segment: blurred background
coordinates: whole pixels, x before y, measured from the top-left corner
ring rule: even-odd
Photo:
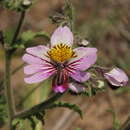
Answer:
[[[94,46],[98,48],[98,59],[97,64],[105,66],[117,66],[123,69],[128,75],[130,78],[130,12],[129,14],[130,6],[130,1],[128,0],[71,0],[74,7],[75,13],[75,32],[77,32],[82,36],[90,41],[90,46]],[[126,120],[130,114],[130,84],[122,88],[106,91],[98,93],[94,96],[90,97],[82,96],[73,96],[69,94],[65,94],[60,100],[62,100],[79,105],[81,109],[84,113],[83,119],[80,119],[78,115],[70,110],[62,108],[57,108],[47,111],[45,118],[45,123],[44,128],[40,122],[37,123],[37,130],[112,130],[115,124],[123,124]],[[35,4],[27,11],[23,27],[21,32],[30,30],[33,31],[45,31],[51,34],[56,27],[48,17],[51,16],[57,12],[59,12],[64,5],[64,0],[37,0]],[[30,86],[23,82],[24,76],[23,69],[21,69],[12,76],[12,84],[14,91],[15,100],[17,111],[19,111],[32,106],[39,103],[44,100],[47,99],[50,93],[51,86],[48,80],[39,85],[35,84]],[[14,11],[10,11],[0,6],[0,30],[12,34],[15,28],[19,18],[19,13]],[[24,53],[22,49],[19,49],[13,57],[12,66],[12,70],[14,69],[23,63],[21,57]],[[1,46],[0,55],[0,78],[2,79],[4,74],[4,70],[3,51]],[[2,114],[0,116],[0,130],[6,130],[6,127],[4,123],[4,119],[2,117],[4,113],[3,109],[5,106],[0,105],[0,109]],[[46,44],[46,39],[40,38],[35,41],[38,44]],[[25,122],[26,127],[21,130],[31,130],[26,120]],[[4,104],[2,95],[1,97],[1,104]],[[1,96],[3,93],[3,89],[0,92]],[[114,130],[119,130],[115,128],[114,128]]]

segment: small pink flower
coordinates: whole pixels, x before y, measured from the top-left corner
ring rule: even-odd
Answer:
[[[109,72],[104,74],[105,78],[114,86],[125,86],[127,84],[128,80],[128,78],[124,71],[118,68],[114,68]]]
[[[42,81],[50,77],[51,76],[53,76],[52,85],[54,91],[57,92],[63,93],[64,92],[69,88],[76,92],[80,92],[84,90],[82,86],[79,90],[79,85],[73,85],[69,83],[69,79],[70,77],[79,82],[83,82],[87,81],[90,77],[90,73],[84,71],[90,67],[95,63],[97,58],[97,53],[96,55],[97,49],[93,48],[79,47],[75,49],[72,49],[73,41],[73,34],[70,29],[66,26],[62,27],[60,25],[54,32],[51,37],[51,48],[46,47],[48,46],[40,45],[35,47],[31,47],[26,49],[26,54],[24,54],[23,59],[28,65],[24,67],[24,73],[28,75],[30,75],[24,79],[26,83],[32,84],[33,83],[37,83]]]

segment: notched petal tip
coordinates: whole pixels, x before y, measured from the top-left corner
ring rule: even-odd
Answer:
[[[72,46],[73,42],[73,34],[68,26],[64,26],[64,27],[61,26],[57,28],[54,32],[51,37],[51,45],[52,47],[56,45],[61,43],[66,44],[69,46]]]

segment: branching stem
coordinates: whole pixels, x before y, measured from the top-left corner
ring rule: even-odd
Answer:
[[[14,51],[10,50],[8,49],[10,48],[5,48],[5,75],[4,79],[5,93],[6,100],[7,102],[8,116],[9,130],[13,130],[12,122],[13,118],[13,117],[15,114],[15,106],[13,98],[13,91],[11,87],[11,58]],[[13,44],[15,44],[16,41],[22,25],[25,15],[25,11],[24,11],[20,13],[22,14],[21,15],[19,20],[18,25],[17,27],[11,43],[10,46],[11,48]]]

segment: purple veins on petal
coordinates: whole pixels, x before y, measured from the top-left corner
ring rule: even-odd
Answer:
[[[48,78],[55,73],[54,69],[53,71],[42,71],[35,74],[24,79],[26,83],[30,84],[35,83],[41,82],[42,81]]]
[[[51,37],[51,46],[49,49],[47,46],[41,45],[36,46],[27,48],[22,60],[28,64],[24,68],[24,73],[28,75],[29,76],[25,78],[25,82],[30,84],[33,83],[37,83],[42,81],[48,78],[53,75],[52,86],[53,90],[57,93],[59,92],[62,93],[66,91],[69,87],[69,79],[67,78],[71,77],[75,80],[79,82],[83,82],[87,81],[90,77],[90,73],[84,72],[83,71],[87,69],[93,65],[96,61],[97,57],[97,53],[96,55],[97,49],[95,48],[91,48],[81,47],[74,49],[71,47],[73,43],[73,34],[70,29],[69,27],[65,26],[64,27],[60,26],[54,32]],[[76,84],[75,88],[73,85],[73,88],[75,92],[82,91],[85,89],[83,87],[79,88]]]
[[[75,51],[77,55],[77,57],[70,60],[69,63],[72,67],[72,65],[79,70],[83,71],[89,68],[90,67],[94,64],[95,64],[95,63],[97,59],[97,49],[95,48],[90,48],[82,47],[78,47],[80,48],[76,48]],[[74,63],[75,61],[75,65]]]

